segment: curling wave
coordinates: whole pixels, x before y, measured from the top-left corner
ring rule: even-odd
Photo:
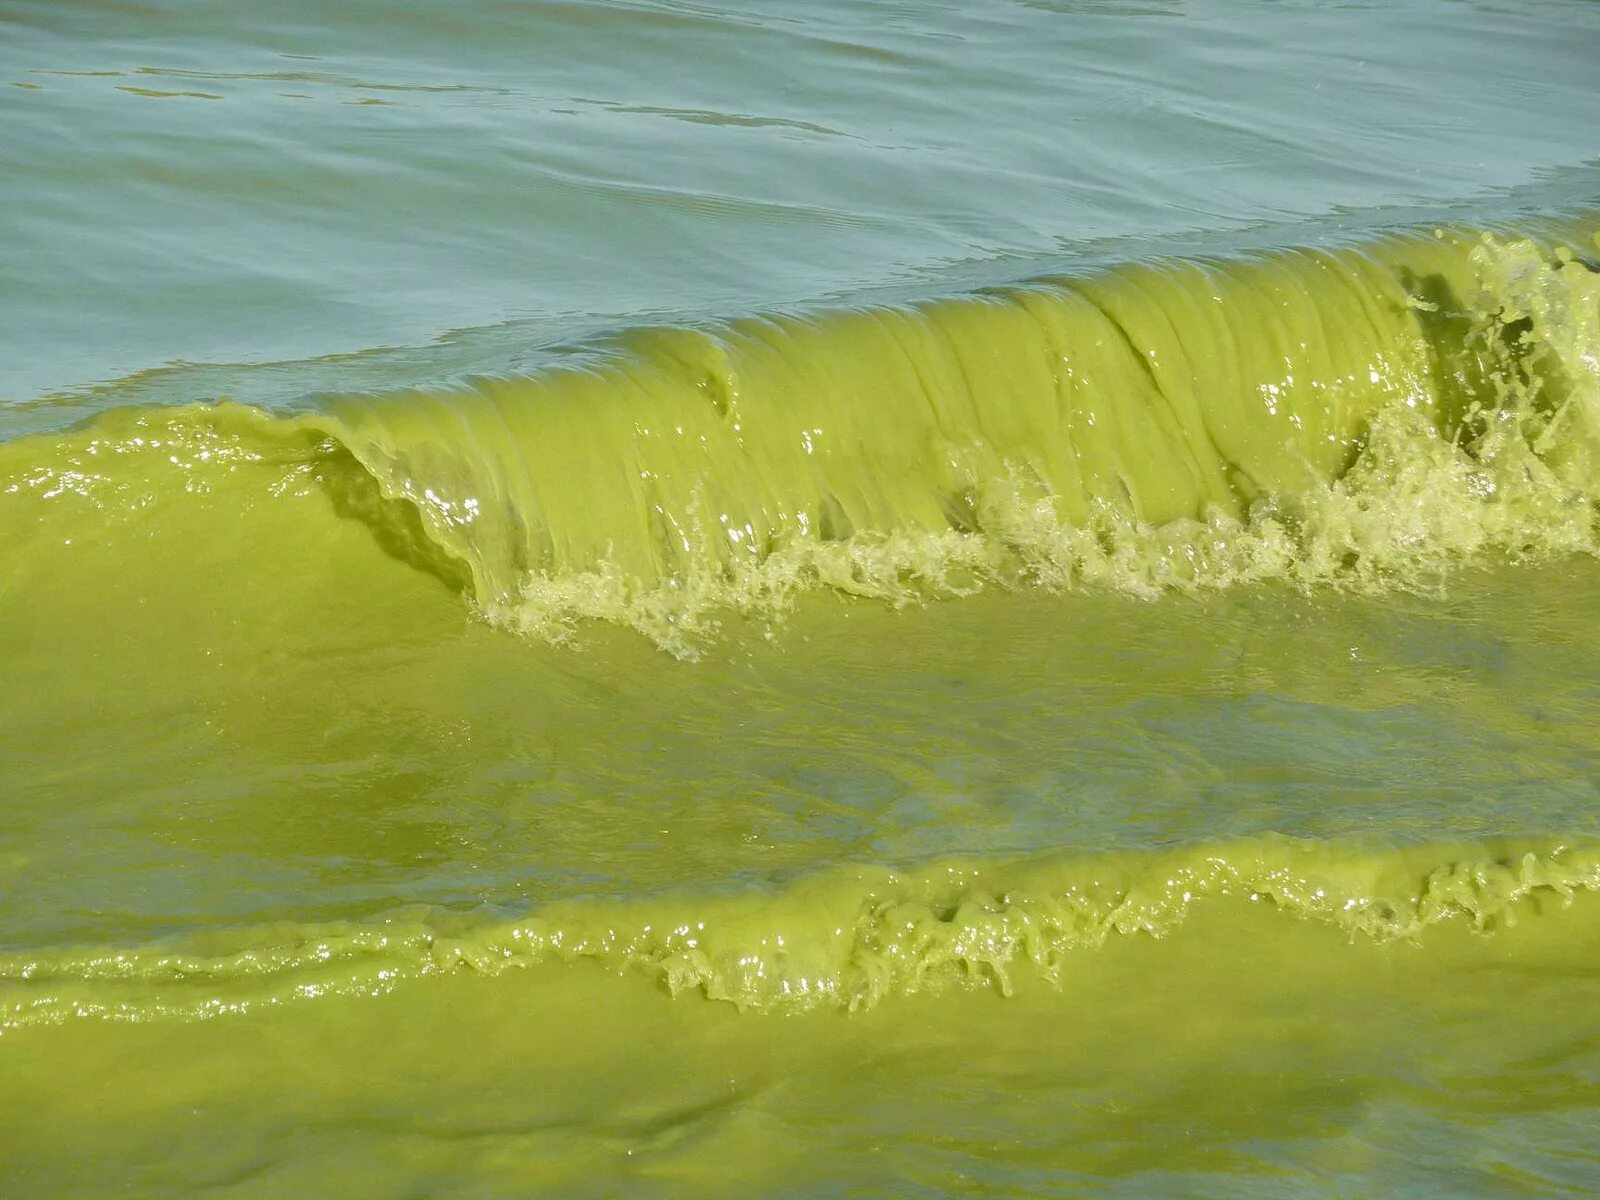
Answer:
[[[1107,586],[1143,594],[1271,579],[1356,586],[1426,586],[1461,558],[1490,551],[1524,557],[1595,550],[1600,454],[1600,275],[1585,254],[1593,223],[1495,235],[1460,229],[1391,237],[1354,250],[1281,252],[1232,261],[1142,264],[897,307],[733,321],[711,328],[634,330],[587,365],[454,388],[328,397],[315,412],[290,417],[232,405],[111,411],[64,438],[26,438],[0,447],[0,503],[13,506],[12,530],[52,520],[68,496],[127,520],[151,519],[169,493],[241,489],[240,504],[293,489],[320,489],[339,515],[362,519],[389,550],[462,590],[493,623],[559,642],[586,618],[630,624],[676,655],[694,657],[724,611],[779,613],[801,592],[821,586],[898,603],[994,586]]]

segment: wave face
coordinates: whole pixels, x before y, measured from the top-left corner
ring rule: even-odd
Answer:
[[[368,522],[387,546],[469,594],[493,623],[557,641],[588,617],[631,625],[680,657],[697,655],[721,611],[781,612],[798,592],[823,587],[897,603],[1000,586],[1097,584],[1140,594],[1271,579],[1360,586],[1417,585],[1480,550],[1524,556],[1593,549],[1600,397],[1597,278],[1581,224],[1521,237],[1445,229],[1342,251],[1291,251],[1226,262],[1166,262],[1058,278],[913,305],[628,333],[587,364],[455,388],[330,397],[317,414],[288,418],[237,408],[125,411],[88,424],[59,461],[31,461],[33,439],[5,447],[6,496],[41,500],[71,489],[104,506],[138,507],[149,490],[210,488],[241,461],[283,463]]]

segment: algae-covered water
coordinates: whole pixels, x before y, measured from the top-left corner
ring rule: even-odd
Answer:
[[[0,3],[0,1194],[7,1196],[1588,1196],[1600,1191],[1600,184],[1600,8],[1588,3],[811,3],[122,4]]]

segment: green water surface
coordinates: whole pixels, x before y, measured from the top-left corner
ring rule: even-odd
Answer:
[[[180,4],[0,4],[0,1195],[22,1197],[1588,1196],[1600,1183],[1600,180],[1594,160],[1600,9],[1591,3],[706,3]]]

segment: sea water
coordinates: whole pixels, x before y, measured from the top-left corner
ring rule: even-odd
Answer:
[[[1594,160],[1600,9],[1581,3],[530,3],[184,6],[154,2],[0,5],[0,1192],[20,1196],[1593,1195],[1600,1181],[1600,165]]]

